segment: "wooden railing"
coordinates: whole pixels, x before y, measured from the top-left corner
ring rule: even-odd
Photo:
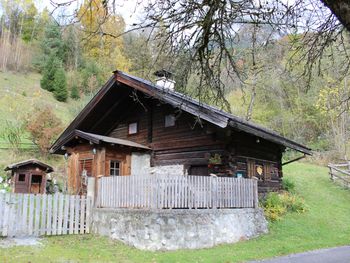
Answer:
[[[176,208],[208,208],[253,208],[258,206],[258,191],[257,180],[251,179],[204,176],[164,175],[132,175],[130,176],[119,176],[101,177],[98,182],[97,207],[112,208],[147,208],[151,209]]]
[[[341,164],[329,164],[328,166],[330,170],[329,173],[332,181],[338,181],[343,185],[350,188],[350,163],[345,163]]]

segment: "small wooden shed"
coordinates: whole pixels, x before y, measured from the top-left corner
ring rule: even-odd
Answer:
[[[13,189],[14,193],[25,193],[44,194],[46,191],[46,177],[47,173],[53,172],[53,168],[50,166],[38,160],[34,159],[31,159],[8,165],[5,169],[5,171],[11,171],[12,180],[13,184]]]

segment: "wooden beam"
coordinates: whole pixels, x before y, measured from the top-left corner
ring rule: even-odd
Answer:
[[[130,94],[124,94],[124,96],[121,96],[113,105],[113,106],[108,109],[95,124],[91,127],[90,131],[94,131],[94,129],[100,125],[106,118],[107,117],[114,111],[116,107],[120,105],[120,103],[124,101],[128,96]]]
[[[303,156],[293,159],[284,163],[282,163],[282,166],[289,164],[293,162],[297,161],[306,157],[305,153]]]

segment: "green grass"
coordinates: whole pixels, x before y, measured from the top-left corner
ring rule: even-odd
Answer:
[[[285,167],[284,172],[286,177],[293,181],[296,186],[296,192],[304,198],[308,208],[307,212],[303,214],[288,214],[280,221],[270,224],[270,230],[268,234],[255,239],[234,244],[221,245],[210,249],[192,250],[183,250],[172,252],[147,252],[138,250],[109,239],[92,235],[78,236],[50,237],[43,240],[43,245],[39,247],[18,247],[7,249],[0,249],[0,262],[7,262],[130,262],[238,262],[266,258],[314,249],[344,245],[350,243],[350,191],[333,184],[329,179],[326,168],[304,163],[295,163]]]
[[[0,120],[19,120],[27,115],[32,110],[36,107],[51,106],[59,118],[66,123],[70,121],[72,117],[67,106],[67,103],[58,102],[51,93],[40,88],[40,83],[41,75],[36,73],[19,74],[8,72],[0,72],[0,93],[3,94],[0,98]]]
[[[41,75],[36,73],[27,73],[29,74],[6,72],[0,72],[0,133],[2,132],[8,122],[19,124],[23,123],[34,110],[37,107],[42,108],[48,106],[52,108],[57,117],[61,119],[63,123],[63,126],[66,126],[82,108],[81,104],[85,104],[86,100],[74,101],[69,99],[68,102],[58,102],[53,96],[53,94],[40,88],[40,83]],[[0,147],[9,147],[8,143],[0,135]],[[25,137],[29,137],[24,135],[22,139],[22,143],[32,143]],[[26,148],[25,144],[22,148]]]

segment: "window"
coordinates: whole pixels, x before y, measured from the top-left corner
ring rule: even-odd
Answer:
[[[165,118],[165,127],[170,127],[175,126],[175,121],[176,119],[174,114],[168,114],[170,115],[166,115]]]
[[[129,135],[136,134],[137,134],[138,130],[138,123],[136,122],[132,122],[134,123],[129,123],[128,128],[128,133]]]
[[[113,176],[119,176],[120,174],[120,162],[118,161],[110,161],[110,175]]]
[[[188,174],[191,175],[208,176],[209,174],[208,166],[206,165],[191,165],[188,171]]]
[[[26,175],[24,174],[19,174],[18,177],[18,181],[20,182],[24,182],[25,180]]]

